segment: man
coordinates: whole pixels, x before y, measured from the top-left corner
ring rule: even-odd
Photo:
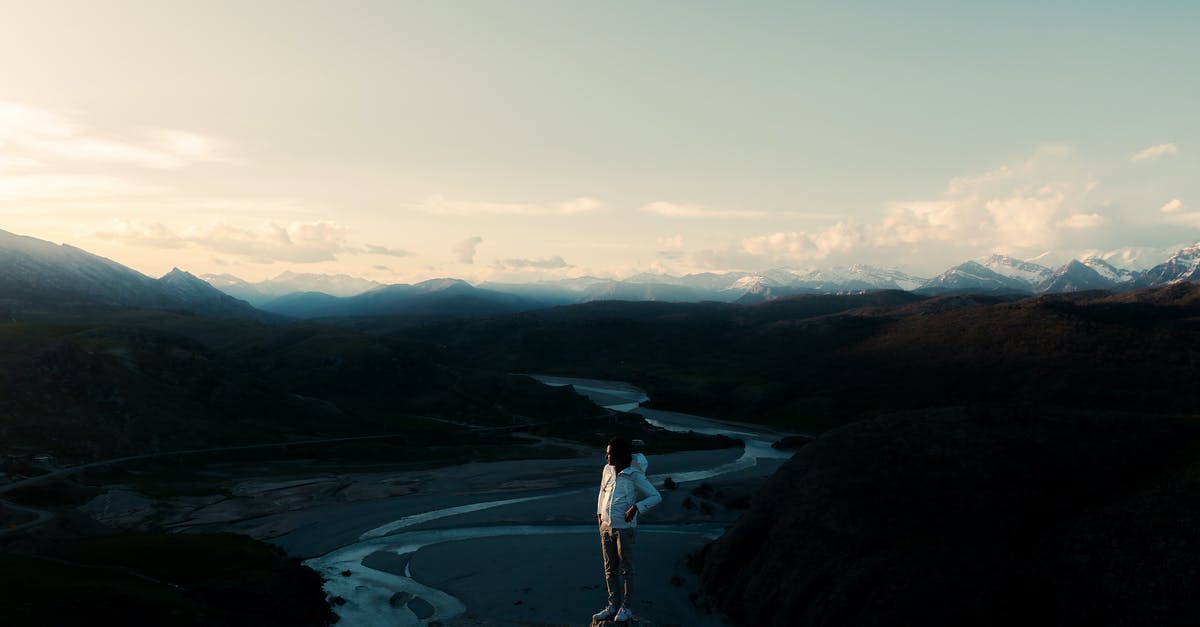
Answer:
[[[644,455],[634,455],[629,441],[620,437],[613,437],[606,446],[606,464],[603,470],[597,505],[597,518],[600,532],[608,597],[608,605],[592,617],[597,620],[612,618],[617,621],[627,621],[631,618],[634,576],[634,553],[638,517],[661,502],[661,496],[644,475],[648,464]],[[641,501],[636,500],[639,494],[643,496]]]

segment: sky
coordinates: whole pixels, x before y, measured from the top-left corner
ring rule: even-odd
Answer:
[[[474,281],[533,281],[567,277],[815,268],[867,262],[932,277],[954,263],[994,253],[1057,261],[1105,251],[1128,267],[1152,265],[1174,249],[1200,240],[1200,37],[1200,4],[1192,2],[922,1],[769,2],[349,1],[0,1],[0,229],[83,248],[157,277],[173,267],[258,281],[286,272],[346,274],[392,283],[451,276]]]

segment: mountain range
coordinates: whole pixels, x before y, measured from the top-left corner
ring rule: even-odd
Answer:
[[[249,282],[228,274],[195,276],[178,268],[156,279],[81,249],[0,231],[0,302],[11,306],[25,302],[56,303],[177,310],[212,316],[261,318],[277,315],[299,318],[358,316],[469,316],[494,315],[604,300],[683,302],[709,301],[752,304],[803,294],[847,294],[878,290],[902,290],[924,295],[968,292],[1025,295],[1093,290],[1121,291],[1185,281],[1200,282],[1200,243],[1181,249],[1159,264],[1142,272],[1118,267],[1098,255],[1071,261],[1055,269],[1002,254],[963,262],[930,279],[901,271],[862,264],[813,270],[778,269],[761,272],[698,273],[679,276],[646,272],[622,280],[582,277],[522,284],[485,282],[475,286],[459,279],[443,278],[416,283],[387,285],[354,276],[286,273],[265,281]]]
[[[1099,256],[1091,256],[1053,268],[1002,254],[963,262],[932,278],[918,277],[902,271],[862,264],[805,271],[778,269],[761,272],[698,273],[678,276],[645,272],[620,280],[589,276],[531,283],[484,282],[476,287],[457,279],[438,279],[411,285],[378,286],[353,296],[335,296],[319,289],[320,275],[309,275],[313,282],[305,285],[300,275],[291,275],[294,285],[310,288],[261,303],[260,307],[273,313],[302,318],[342,316],[411,315],[489,315],[608,300],[674,302],[724,302],[746,305],[806,294],[849,294],[880,290],[901,290],[929,296],[951,293],[986,293],[1026,295],[1094,290],[1121,291],[1185,281],[1200,281],[1200,244],[1181,249],[1163,263],[1143,272],[1118,267]]]
[[[156,280],[111,260],[65,244],[60,245],[0,230],[0,304],[11,309],[29,306],[61,305],[95,307],[124,307],[173,310],[215,317],[242,318],[262,318],[264,314],[249,304],[217,289],[207,282],[177,268]]]

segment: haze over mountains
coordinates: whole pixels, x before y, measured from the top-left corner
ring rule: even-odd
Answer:
[[[529,283],[485,283],[475,286],[458,279],[436,279],[414,284],[386,285],[353,276],[285,273],[269,280],[252,283],[228,274],[197,277],[179,268],[157,279],[81,249],[0,231],[0,297],[10,303],[30,300],[175,310],[210,316],[259,318],[275,314],[298,318],[357,316],[465,316],[494,315],[604,300],[683,302],[711,301],[750,304],[801,294],[842,294],[878,290],[902,290],[927,295],[970,292],[1035,294],[1099,290],[1120,291],[1187,281],[1200,281],[1200,243],[1184,248],[1145,272],[1122,268],[1096,255],[1055,268],[1003,255],[963,262],[932,278],[918,277],[898,270],[864,265],[803,271],[780,269],[763,272],[698,273],[683,276],[643,273],[620,280],[584,277]]]
[[[1119,267],[1098,256],[1072,260],[1056,269],[1001,254],[964,262],[932,278],[917,277],[899,270],[861,264],[805,271],[779,269],[762,272],[701,273],[677,276],[644,272],[622,280],[582,277],[532,283],[482,283],[477,287],[457,279],[436,279],[412,285],[384,285],[344,276],[300,275],[289,273],[253,286],[228,275],[204,275],[214,286],[247,299],[269,312],[298,317],[377,315],[389,313],[424,314],[451,313],[494,314],[605,300],[684,302],[712,301],[751,304],[800,294],[837,294],[879,290],[903,290],[929,295],[966,292],[1036,294],[1097,290],[1122,290],[1163,285],[1181,280],[1200,281],[1200,244],[1181,249],[1163,263],[1143,272]],[[269,299],[262,296],[287,286],[297,288],[294,292]],[[359,287],[364,288],[360,293],[347,293]]]
[[[303,289],[271,299],[259,299],[257,305],[268,312],[300,318],[391,315],[493,315],[605,300],[678,302],[709,301],[752,304],[803,294],[843,294],[877,290],[901,290],[927,295],[973,292],[1023,295],[1098,290],[1120,291],[1200,279],[1200,244],[1179,250],[1166,261],[1144,272],[1119,267],[1098,256],[1070,261],[1056,269],[1001,254],[964,262],[932,278],[917,277],[899,270],[862,265],[803,271],[780,269],[763,272],[698,273],[683,276],[643,273],[622,280],[582,277],[532,283],[482,283],[477,287],[456,279],[436,279],[412,285],[376,285],[352,296],[344,292],[353,286],[352,277],[286,274],[263,284],[292,286]],[[240,295],[246,293],[241,285],[231,286],[230,277],[205,277],[216,286]],[[320,288],[333,282],[342,291],[336,294]]]

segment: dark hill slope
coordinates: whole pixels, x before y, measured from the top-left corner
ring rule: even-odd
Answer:
[[[855,296],[804,296],[751,306],[716,304],[605,303],[563,308],[454,325],[413,326],[395,331],[403,336],[438,344],[462,359],[516,372],[557,372],[632,381],[645,387],[658,407],[772,423],[791,428],[818,430],[883,411],[980,403],[1173,411],[1200,408],[1200,364],[1192,357],[1200,352],[1200,286],[1182,284],[1126,294],[1086,292],[1014,300],[996,296],[949,295],[924,300],[902,292]]]
[[[1194,522],[1200,518],[1200,421],[1149,416],[954,409],[901,414],[862,421],[829,432],[805,447],[773,476],[745,515],[696,559],[709,600],[740,624],[828,626],[1089,625],[1191,625],[1200,613],[1200,537]]]
[[[0,324],[0,444],[7,448],[51,452],[73,461],[151,452],[315,438],[438,430],[438,424],[416,416],[431,416],[488,426],[596,415],[597,408],[565,388],[547,388],[530,379],[459,365],[436,348],[393,338],[380,338],[337,327],[312,325],[274,327],[243,320],[208,319],[168,313],[122,311],[108,319],[76,324],[33,322]]]
[[[227,295],[189,273],[176,269],[156,280],[115,262],[68,245],[61,245],[0,230],[0,315],[9,320],[37,311],[80,312],[87,310],[115,310],[123,308],[162,309],[208,316],[245,318],[265,320],[272,318],[243,301]]]
[[[317,292],[308,292],[285,295],[264,304],[264,309],[275,313],[299,318],[393,316],[409,318],[452,317],[471,317],[504,314],[545,307],[543,301],[474,287],[460,280],[448,279],[435,279],[413,285],[401,284],[384,286],[351,297],[337,297]]]

